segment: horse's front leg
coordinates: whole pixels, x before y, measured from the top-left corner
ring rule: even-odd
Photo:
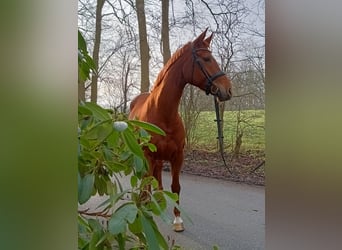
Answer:
[[[147,159],[148,165],[148,171],[144,176],[144,178],[152,176],[154,176],[155,170],[157,167],[156,160],[153,159],[149,154],[145,152],[145,158]],[[140,197],[141,201],[146,202],[150,201],[150,195],[152,195],[152,188],[150,184],[147,184],[143,189],[141,193],[140,192]]]
[[[159,190],[163,190],[162,179],[162,175],[163,161],[161,160],[156,160],[154,161],[153,176],[157,179],[158,183],[158,188]]]
[[[144,176],[146,177],[150,176],[154,176],[155,178],[158,182],[158,190],[163,190],[162,181],[162,173],[163,161],[159,160],[156,160],[152,157],[147,154],[145,154],[145,156],[148,162],[149,166],[148,173]],[[145,198],[149,197],[150,194],[152,194],[152,190],[151,185],[147,185],[146,188],[143,193]]]
[[[179,204],[181,186],[180,185],[179,178],[184,156],[182,151],[181,153],[177,154],[177,158],[176,158],[172,161],[171,162],[171,170],[172,180],[171,189],[173,193],[177,193],[178,195],[178,199],[177,203]],[[174,231],[179,232],[184,231],[185,227],[184,229],[183,221],[180,215],[180,211],[175,207],[174,209],[174,213],[175,217],[173,224],[173,229]]]

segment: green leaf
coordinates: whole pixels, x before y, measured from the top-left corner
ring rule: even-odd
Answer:
[[[149,141],[151,137],[151,136],[146,130],[141,128],[139,131],[140,137],[147,138]]]
[[[85,60],[89,68],[95,72],[97,72],[96,66],[94,61],[92,57],[88,56],[90,55],[88,54],[85,55]]]
[[[103,233],[102,231],[94,231],[96,232],[92,234],[91,242],[90,240],[89,245],[89,250],[97,250],[102,248],[100,247],[101,248],[96,247],[97,245],[97,244],[102,237]]]
[[[82,184],[81,183],[82,179],[80,174],[78,170],[78,177],[77,175],[78,181],[78,194],[80,194],[82,189]]]
[[[103,177],[102,175],[97,175],[96,174],[95,179],[94,185],[97,190],[97,191],[100,196],[104,195],[107,191],[107,186],[106,181]]]
[[[138,177],[134,175],[132,175],[130,179],[131,187],[133,188],[137,186],[138,181]]]
[[[157,151],[157,147],[153,144],[152,143],[148,143],[147,145],[150,151],[152,152],[156,152]]]
[[[93,231],[99,231],[103,229],[102,226],[98,220],[92,219],[88,219],[89,226],[90,226]]]
[[[79,30],[78,33],[78,49],[82,50],[83,51],[87,51],[86,43],[84,38],[81,32]]]
[[[79,75],[80,80],[84,81],[88,79],[89,77],[90,79],[90,70],[88,66],[84,64],[83,60],[82,62],[79,62],[78,73],[78,77]],[[81,84],[80,82],[79,84]]]
[[[153,178],[151,182],[151,184],[153,188],[153,189],[157,189],[158,187],[158,180],[154,178]]]
[[[112,134],[109,135],[107,139],[108,145],[109,146],[113,147],[117,145],[119,140],[120,134],[118,131],[114,130],[113,130]]]
[[[111,233],[116,234],[125,232],[127,224],[128,223],[133,223],[136,218],[138,211],[138,209],[135,204],[131,203],[126,203],[116,210],[109,221],[108,228]]]
[[[106,161],[104,164],[111,170],[116,173],[120,172],[121,171],[125,171],[128,167],[128,166],[122,163],[114,161]]]
[[[91,196],[93,190],[95,177],[93,174],[88,174],[81,178],[80,191],[78,194],[78,200],[80,204],[84,204],[87,200],[88,201]]]
[[[112,161],[114,157],[114,155],[113,151],[109,149],[110,148],[104,146],[103,148],[102,146],[103,155],[105,160],[108,161]]]
[[[121,233],[117,235],[117,238],[118,246],[120,250],[124,250],[125,248],[126,238],[122,236],[124,235]]]
[[[121,218],[114,214],[113,214],[112,218],[109,220],[108,229],[111,233],[116,235],[117,234],[122,233],[126,231],[126,227],[127,223],[124,219],[125,218]]]
[[[83,130],[90,126],[93,121],[93,119],[89,117],[85,118],[87,119],[83,118],[79,123],[79,127],[80,125],[81,130]],[[89,112],[91,112],[90,110]]]
[[[169,249],[166,241],[162,234],[160,232],[155,222],[152,219],[151,224],[158,240],[158,242],[161,247],[162,248],[166,250],[168,250]]]
[[[102,141],[105,139],[112,133],[113,129],[111,125],[107,123],[108,124],[102,124],[96,127],[97,135],[97,140]]]
[[[82,105],[78,105],[78,113],[83,115],[87,115],[87,116],[92,114],[92,113],[87,107]]]
[[[135,120],[129,120],[128,123],[129,123],[136,126],[143,128],[151,132],[153,132],[157,134],[165,136],[166,135],[164,131],[157,126],[153,124],[141,121]]]
[[[117,194],[117,187],[116,182],[108,181],[106,182],[107,188],[107,194],[109,195],[113,195]]]
[[[138,173],[141,173],[144,169],[144,161],[141,159],[142,158],[135,155],[133,158],[134,158],[134,167]]]
[[[79,213],[78,215],[78,221],[79,233],[85,233],[90,231],[90,226],[89,228],[88,220],[84,219]]]
[[[153,250],[160,250],[157,237],[153,228],[150,221],[151,219],[146,218],[144,214],[142,214],[141,219],[143,230],[145,234],[148,246],[148,249]]]
[[[119,160],[122,162],[128,161],[133,155],[133,153],[131,151],[127,150],[123,152],[120,154]]]
[[[144,157],[144,154],[140,146],[137,141],[137,140],[134,136],[133,132],[131,130],[127,129],[121,133],[123,139],[125,143],[132,152],[136,155],[142,158]]]
[[[133,223],[132,223],[128,225],[129,229],[132,233],[137,234],[142,232],[142,226],[141,217],[138,212],[138,214],[136,218]]]
[[[156,191],[155,193],[154,191],[153,197],[160,207],[161,212],[165,210],[167,206],[167,202],[165,197],[163,191]]]
[[[156,179],[152,176],[147,176],[143,178],[140,185],[140,189],[146,189],[146,186],[151,185],[151,184],[153,180],[154,179]]]
[[[109,120],[111,119],[111,115],[109,114],[107,110],[104,109],[98,105],[94,103],[90,102],[86,102],[85,104],[84,102],[85,107],[89,109],[92,113],[95,118],[101,121]]]
[[[99,239],[95,246],[97,250],[98,249],[102,249],[102,248],[103,246],[101,248],[100,244],[104,243],[106,241],[110,234],[108,233],[104,233],[106,234],[103,234],[102,238]],[[107,249],[105,248],[103,248],[103,249]]]
[[[93,59],[89,55],[86,44],[85,40],[80,31],[78,31],[78,75],[80,80],[85,81],[86,79],[90,79],[90,71],[97,72],[96,67],[96,66]]]
[[[128,222],[129,223],[133,223],[136,217],[138,210],[135,204],[127,204],[129,205],[125,206],[125,218]]]
[[[156,191],[151,197],[151,202],[150,202],[148,207],[152,210],[153,214],[154,214],[161,217],[163,221],[170,224],[172,221],[167,215],[165,209],[166,211],[167,204],[166,200],[162,191]]]
[[[175,203],[178,199],[178,194],[177,193],[173,193],[169,191],[165,190],[164,189],[163,193],[173,200]]]
[[[79,72],[83,72],[82,71],[86,74],[82,76],[86,78],[82,79],[84,80],[90,77],[89,76],[90,70],[94,70],[92,71],[96,72],[96,67],[93,59],[89,55],[84,37],[83,36],[79,30],[78,32],[78,60]]]

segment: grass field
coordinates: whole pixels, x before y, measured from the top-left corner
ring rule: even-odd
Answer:
[[[236,111],[225,111],[224,116],[223,133],[224,131],[224,145],[227,150],[232,150],[235,144],[236,134],[238,123],[238,115],[240,115],[239,129],[244,132],[243,133],[241,151],[256,150],[265,150],[265,110],[247,110],[245,111],[240,111],[240,114]],[[194,139],[193,148],[195,149],[216,150],[217,146],[217,126],[214,120],[216,119],[214,111],[204,111],[200,113],[196,127],[194,131]]]

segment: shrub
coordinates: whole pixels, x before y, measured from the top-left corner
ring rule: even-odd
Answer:
[[[144,156],[143,147],[147,147],[152,151],[157,150],[155,146],[149,142],[151,137],[148,131],[158,134],[165,134],[162,130],[151,124],[132,120],[118,121],[113,118],[110,112],[93,103],[80,103],[78,114],[79,123],[78,134],[79,143],[78,156],[78,204],[84,204],[94,195],[107,195],[107,199],[97,207],[96,211],[82,210],[78,211],[78,229],[79,249],[111,249],[115,247],[122,249],[168,249],[167,242],[161,234],[152,216],[160,216],[164,221],[172,223],[166,212],[167,203],[177,206],[175,202],[179,197],[175,194],[167,191],[157,190],[158,184],[157,180],[152,177],[146,177],[148,169],[148,164]],[[123,189],[122,180],[123,175],[130,177],[129,188]],[[100,223],[105,219],[106,223]]]

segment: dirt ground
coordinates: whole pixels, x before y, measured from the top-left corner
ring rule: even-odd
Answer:
[[[224,164],[220,153],[196,150],[186,152],[182,172],[186,173],[214,178],[227,180],[249,184],[265,186],[265,156],[264,152],[246,152],[239,155],[239,156],[232,159],[231,155],[225,154],[225,160],[229,168],[229,171]],[[165,164],[164,170],[169,171],[169,165]]]

